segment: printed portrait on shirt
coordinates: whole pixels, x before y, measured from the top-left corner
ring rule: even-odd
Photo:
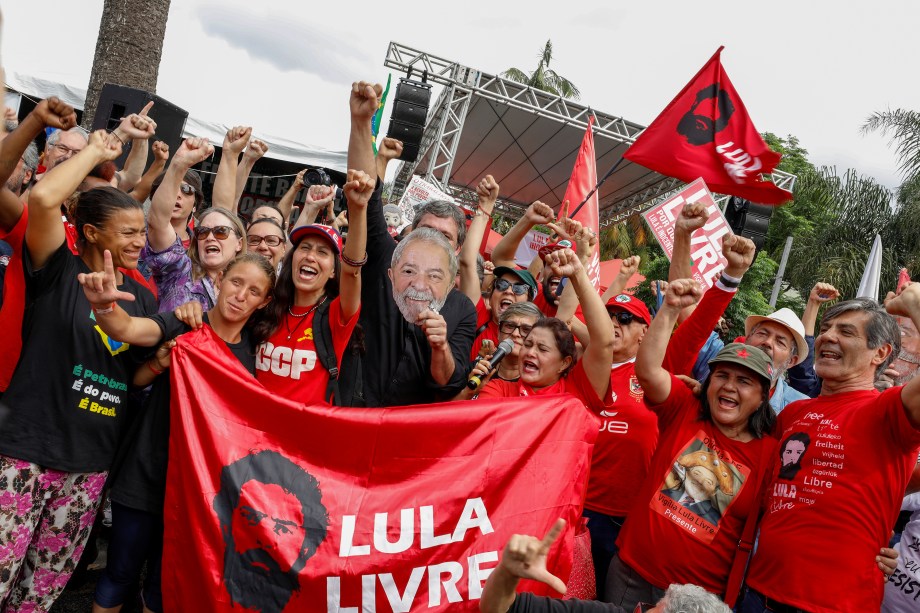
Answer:
[[[652,508],[692,535],[705,542],[711,542],[718,530],[719,522],[726,510],[737,497],[749,474],[747,469],[736,466],[726,452],[720,452],[705,444],[705,436],[701,431],[674,459],[668,471],[664,476],[659,491],[651,502]]]
[[[802,467],[802,461],[811,442],[808,434],[804,432],[797,432],[790,435],[783,440],[779,448],[779,452],[781,463],[780,470],[777,478],[781,480],[793,480]]]

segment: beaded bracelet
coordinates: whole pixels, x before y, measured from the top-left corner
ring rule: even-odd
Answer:
[[[350,259],[344,252],[341,255],[341,259],[344,264],[357,268],[363,267],[368,261],[368,255],[366,251],[364,258],[358,261]]]

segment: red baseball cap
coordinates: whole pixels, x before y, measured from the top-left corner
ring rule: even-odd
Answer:
[[[318,224],[313,224],[296,227],[290,234],[290,242],[296,247],[299,242],[306,236],[311,234],[320,236],[326,239],[333,247],[337,255],[341,254],[343,242],[340,234],[334,227]]]
[[[622,310],[631,313],[646,324],[650,324],[652,317],[645,303],[641,300],[629,294],[622,293],[612,297],[607,301],[606,306],[608,312],[615,310]]]
[[[538,253],[541,259],[545,261],[548,255],[558,250],[566,248],[573,249],[573,243],[564,239],[557,242],[546,245],[540,249]]]

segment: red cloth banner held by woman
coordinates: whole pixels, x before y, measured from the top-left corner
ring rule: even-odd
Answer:
[[[624,153],[625,158],[668,176],[674,177],[688,183],[701,177],[714,192],[746,198],[754,202],[777,205],[792,199],[791,193],[762,178],[761,174],[772,173],[782,156],[770,150],[756,129],[741,99],[720,62],[721,46],[706,64],[661,113],[640,135],[634,144]]]
[[[486,579],[511,533],[543,534],[558,516],[577,526],[598,422],[570,395],[522,399],[379,409],[348,409],[297,405],[269,394],[217,345],[221,342],[208,327],[181,337],[173,353],[170,458],[166,499],[163,574],[164,609],[171,610],[292,612],[297,611],[475,611]],[[572,529],[553,552],[549,570],[566,580],[572,561]],[[525,586],[539,592],[540,584]]]

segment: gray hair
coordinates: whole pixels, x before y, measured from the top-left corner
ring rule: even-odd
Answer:
[[[431,200],[424,203],[417,208],[411,226],[416,229],[421,220],[425,215],[430,214],[440,218],[449,219],[453,219],[457,227],[457,244],[462,245],[464,241],[466,233],[466,227],[465,218],[459,207],[452,202],[444,200]]]
[[[539,309],[533,302],[522,302],[509,305],[501,314],[499,317],[499,324],[503,323],[512,317],[519,316],[527,316],[534,317],[539,321],[543,316],[542,312]]]
[[[61,137],[62,130],[58,129],[53,132],[48,137],[46,141],[46,148],[52,147],[58,143]],[[87,132],[80,127],[75,127],[66,131],[79,134],[83,137],[84,141],[88,141]]]
[[[459,268],[458,258],[453,248],[444,236],[438,231],[431,228],[423,227],[415,229],[397,244],[391,259],[391,268],[395,268],[403,253],[409,245],[414,242],[421,242],[434,245],[444,250],[449,260],[449,276],[452,278],[456,276]]]
[[[485,275],[485,260],[481,254],[477,254],[477,260],[476,265],[477,275],[481,286],[484,281]]]
[[[684,585],[671,584],[667,590],[662,600],[663,608],[663,613],[731,613],[731,609],[716,596],[706,591],[700,586],[688,584]]]
[[[896,319],[886,312],[883,306],[876,301],[866,298],[856,298],[834,305],[826,310],[821,321],[821,329],[828,322],[847,312],[863,312],[869,314],[869,320],[866,326],[867,345],[869,349],[876,349],[886,344],[891,345],[892,350],[888,357],[876,369],[876,379],[891,364],[900,352],[901,348],[901,339],[900,332]]]
[[[25,167],[33,171],[38,167],[39,155],[37,147],[34,142],[30,142],[22,156],[23,163]]]

